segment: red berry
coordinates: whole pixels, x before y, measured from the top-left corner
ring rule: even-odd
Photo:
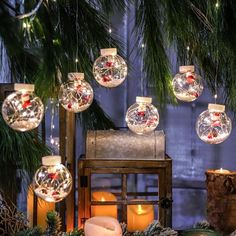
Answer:
[[[24,109],[30,106],[31,104],[30,100],[25,101],[22,105],[22,106]]]
[[[70,103],[67,105],[68,109],[71,109],[72,108],[72,104]]]
[[[209,138],[207,139],[212,139],[213,137],[212,133],[210,132],[207,137]]]
[[[106,67],[112,67],[113,66],[113,62],[108,62],[110,61],[106,62]]]
[[[107,82],[111,81],[110,77],[106,75],[104,75],[103,78],[103,82]]]
[[[215,111],[214,116],[220,116],[220,112],[216,112]]]
[[[55,173],[49,173],[48,176],[49,178],[54,180],[55,179],[57,178],[57,174]]]
[[[144,117],[145,116],[145,112],[143,111],[141,111],[137,113],[138,115],[139,116]]]

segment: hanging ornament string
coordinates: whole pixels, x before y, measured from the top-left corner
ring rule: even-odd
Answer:
[[[218,94],[218,88],[217,84],[218,78],[219,62],[219,44],[218,40],[219,24],[219,1],[217,0],[216,5],[215,3],[216,13],[216,24],[215,22],[216,26],[215,28],[216,42],[216,50],[215,61],[216,65],[215,74],[214,86],[215,92],[214,90],[215,94],[214,95],[215,103],[216,105]]]
[[[143,42],[141,45],[141,60],[140,65],[141,63],[140,67],[141,65],[141,95],[144,96],[145,96],[145,88],[144,90],[145,84],[144,86],[145,81],[143,73],[144,65],[143,61],[144,57],[144,50],[145,46]]]
[[[78,61],[79,63],[78,54],[78,0],[76,0],[76,13],[75,22],[75,26],[76,42],[76,49],[75,64],[75,69],[77,73],[78,71]]]
[[[111,48],[111,42],[112,32],[111,23],[111,19],[110,12],[108,12],[108,22],[109,20],[108,26],[109,40],[109,48]]]

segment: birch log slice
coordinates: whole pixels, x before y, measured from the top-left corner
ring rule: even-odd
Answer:
[[[217,173],[213,170],[209,170],[206,172],[207,196],[207,217],[210,224],[215,227],[219,231],[228,233],[233,232],[236,228],[236,172],[222,173]]]

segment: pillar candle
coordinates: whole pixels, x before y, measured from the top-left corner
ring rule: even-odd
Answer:
[[[119,223],[116,219],[111,217],[98,216],[88,219],[85,223],[84,232],[85,230],[85,236],[122,236],[122,231],[121,227]]]
[[[154,219],[154,209],[153,205],[128,205],[127,210],[127,228],[129,232],[133,232],[138,231],[136,230],[142,231],[146,229],[148,225],[152,223]]]
[[[55,203],[50,203],[38,198],[37,201],[37,225],[41,227],[42,229],[46,229],[47,226],[46,219],[47,212],[54,210],[55,210]],[[27,199],[27,219],[28,217],[30,227],[34,226],[33,225],[34,207],[34,194],[32,189],[31,186],[28,190]]]
[[[117,218],[117,205],[100,205],[98,206],[91,206],[91,216],[109,216],[115,218]],[[112,201],[117,201],[117,199],[115,195],[109,192],[93,192],[92,195],[92,200],[95,201],[107,202]]]

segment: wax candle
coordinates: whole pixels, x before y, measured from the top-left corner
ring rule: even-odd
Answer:
[[[41,227],[41,228],[45,230],[47,226],[46,219],[47,212],[54,210],[55,210],[55,203],[50,203],[38,198],[37,201],[37,225]],[[33,189],[31,188],[29,188],[27,196],[27,219],[29,220],[29,224],[31,228],[33,225],[34,207],[34,196]]]
[[[85,236],[122,236],[122,231],[121,227],[119,223],[116,219],[111,217],[98,216],[88,219],[85,223],[84,232],[85,230]]]
[[[153,205],[128,205],[127,210],[127,228],[129,232],[133,232],[138,231],[136,230],[142,231],[146,229],[148,225],[152,223],[154,219],[154,209]]]
[[[215,170],[215,173],[222,174],[229,174],[230,172],[231,171],[221,168],[217,170]]]
[[[112,217],[117,218],[117,205],[98,205],[96,206],[91,206],[91,216],[108,216]],[[92,195],[92,200],[95,201],[107,202],[112,201],[117,201],[117,199],[115,195],[109,192],[93,192]]]

